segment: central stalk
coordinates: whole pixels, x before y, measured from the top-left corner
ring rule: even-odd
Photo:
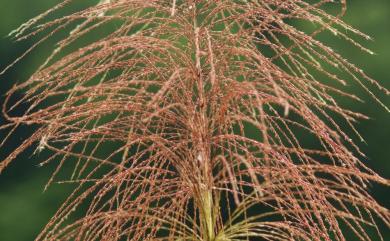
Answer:
[[[203,219],[202,217],[204,224],[203,224],[206,235],[203,236],[207,236],[207,240],[212,241],[214,241],[215,236],[214,231],[214,221],[215,221],[213,216],[214,211],[213,210],[213,199],[211,190],[206,190],[202,193],[203,213]]]
[[[197,24],[197,11],[196,4],[193,3],[194,36],[195,52],[195,58],[196,80],[198,96],[194,126],[196,126],[193,137],[196,144],[198,155],[197,160],[200,165],[199,188],[199,192],[198,203],[200,211],[200,223],[204,240],[209,241],[215,241],[215,224],[216,220],[215,215],[215,211],[212,188],[213,184],[212,172],[210,156],[210,144],[208,141],[208,130],[207,103],[202,73],[201,58],[200,29]]]

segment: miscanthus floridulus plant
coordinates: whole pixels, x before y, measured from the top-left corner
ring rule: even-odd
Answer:
[[[49,181],[74,183],[78,185],[36,240],[175,240],[180,241],[287,240],[345,240],[347,232],[358,240],[371,240],[374,236],[382,238],[376,221],[390,227],[390,213],[369,195],[367,184],[373,182],[388,186],[390,181],[380,177],[361,162],[364,156],[352,139],[363,140],[355,130],[354,122],[367,116],[341,107],[336,100],[336,95],[360,101],[358,97],[342,89],[350,81],[355,81],[387,110],[368,88],[377,88],[389,95],[389,92],[331,48],[316,39],[319,32],[333,34],[366,52],[372,53],[357,42],[370,38],[340,20],[346,9],[346,1],[319,0],[315,1],[303,0],[105,0],[63,17],[53,18],[55,12],[73,5],[76,0],[65,0],[60,4],[26,23],[12,33],[19,41],[36,35],[43,36],[37,45],[59,32],[68,32],[67,36],[58,42],[52,54],[28,80],[11,88],[3,105],[3,112],[9,123],[0,128],[9,130],[10,135],[21,125],[34,126],[37,130],[1,163],[0,172],[30,146],[35,146],[36,156],[43,150],[52,154],[41,165],[53,162],[58,166]],[[57,178],[64,165],[73,167],[67,181]],[[28,106],[20,117],[11,113],[20,106]],[[311,28],[299,29],[306,24]],[[338,8],[336,15],[330,12]]]

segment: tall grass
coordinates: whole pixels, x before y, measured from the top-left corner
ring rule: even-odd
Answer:
[[[40,165],[55,162],[57,167],[47,184],[54,182],[77,184],[74,191],[35,240],[168,240],[217,241],[252,240],[346,240],[346,233],[351,233],[355,240],[370,240],[376,236],[382,239],[377,222],[390,226],[390,213],[370,196],[367,185],[375,182],[389,187],[389,182],[368,168],[362,161],[364,155],[352,139],[364,140],[354,128],[354,123],[367,117],[338,105],[339,97],[361,101],[359,97],[347,91],[344,85],[354,80],[381,105],[388,110],[368,88],[377,88],[389,95],[388,91],[316,37],[321,33],[332,34],[370,54],[359,42],[371,39],[341,20],[346,8],[345,0],[339,3],[329,0],[265,0],[260,1],[238,0],[103,0],[84,9],[56,18],[55,13],[72,6],[76,0],[65,0],[60,4],[26,23],[10,34],[18,40],[41,36],[34,48],[49,38],[65,32],[69,34],[57,43],[53,52],[29,79],[13,87],[3,104],[3,114],[9,122],[0,129],[9,129],[9,137],[21,125],[36,126],[36,131],[0,163],[0,172],[30,146],[35,146],[37,156],[42,150],[52,155]],[[64,165],[72,165],[72,172],[67,180],[58,180],[58,175]],[[25,113],[15,116],[12,111],[26,104]],[[82,216],[73,215],[78,209]],[[7,137],[0,145],[7,144]]]

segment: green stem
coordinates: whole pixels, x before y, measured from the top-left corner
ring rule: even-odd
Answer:
[[[215,220],[213,216],[214,211],[213,210],[213,199],[211,190],[204,190],[202,194],[203,215],[202,220],[203,218],[204,233],[205,231],[204,237],[207,237],[206,241],[214,241],[215,237],[214,228],[214,222]]]

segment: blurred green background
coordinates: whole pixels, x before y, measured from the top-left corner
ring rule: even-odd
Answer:
[[[0,241],[22,241],[33,240],[69,193],[71,188],[65,185],[53,185],[44,193],[43,188],[49,177],[54,167],[53,165],[42,168],[37,167],[38,161],[45,158],[44,154],[32,157],[27,154],[18,158],[5,172],[0,175]],[[385,88],[390,89],[390,0],[349,0],[349,8],[344,20],[348,23],[373,37],[374,41],[365,44],[376,53],[376,55],[368,55],[342,41],[335,41],[325,36],[323,40],[343,54],[349,60],[365,70],[371,77],[377,79]],[[351,86],[357,94],[367,101],[363,104],[349,103],[343,103],[352,109],[368,115],[372,119],[358,124],[358,129],[369,144],[359,144],[363,151],[369,158],[365,161],[367,165],[386,178],[390,178],[390,163],[387,159],[390,155],[390,114],[373,101],[364,91],[356,86]],[[19,56],[30,46],[34,43],[34,39],[16,43],[6,36],[11,31],[29,19],[35,16],[59,2],[61,0],[0,0],[0,70],[4,68]],[[26,58],[0,77],[0,105],[3,100],[3,94],[17,82],[25,80],[42,61],[43,57],[48,55],[53,42],[49,41],[46,45],[31,53]],[[376,199],[383,205],[390,209],[390,194],[388,188],[372,186],[371,190]],[[6,154],[14,148],[11,143],[19,143],[31,130],[27,129],[19,129],[14,136],[14,140],[0,150],[0,160],[4,159]],[[390,107],[390,98],[379,92],[374,91],[386,105]],[[390,230],[382,226],[385,240],[390,240]],[[4,130],[0,135],[0,140],[5,136]],[[0,124],[4,121],[0,116]]]

